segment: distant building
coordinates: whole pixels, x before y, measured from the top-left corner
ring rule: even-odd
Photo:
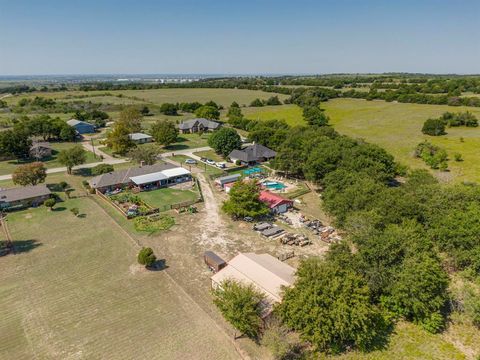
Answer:
[[[148,143],[153,141],[153,137],[150,135],[142,133],[131,133],[133,134],[129,134],[129,138],[134,142],[137,144],[139,144]]]
[[[272,256],[268,254],[240,253],[228,262],[226,266],[211,277],[212,285],[214,289],[221,288],[222,284],[225,280],[233,280],[248,285],[252,285],[265,295],[265,299],[262,317],[267,317],[271,312],[273,304],[281,302],[282,298],[283,288],[292,286],[295,280],[295,269]]]
[[[276,152],[260,144],[254,144],[246,147],[241,150],[233,150],[228,156],[231,160],[231,161],[236,163],[238,161],[243,165],[252,165],[261,162],[268,161],[272,159],[276,156]]]
[[[285,198],[277,194],[265,190],[260,192],[259,200],[265,203],[270,209],[272,213],[278,214],[287,212],[289,208],[293,207],[293,201]]]
[[[89,123],[75,119],[71,119],[67,121],[67,124],[71,126],[76,130],[78,134],[85,134],[94,133],[95,131],[95,126]]]
[[[39,185],[20,187],[16,188],[0,189],[0,209],[5,210],[10,210],[19,209],[31,206],[38,206],[40,205],[51,196],[51,192],[44,183]]]
[[[178,125],[179,131],[182,133],[196,133],[201,131],[205,132],[210,131],[214,131],[221,127],[221,123],[215,121],[202,118],[194,118],[196,119],[187,120],[183,122]]]
[[[40,142],[33,142],[30,148],[29,153],[30,157],[39,160],[45,158],[51,157],[52,155],[52,150],[53,150],[49,142],[42,142],[38,141]]]
[[[158,163],[158,164],[136,167],[115,171],[97,176],[89,180],[89,185],[93,188],[98,190],[103,193],[120,188],[131,187],[137,187],[141,189],[164,187],[170,186],[182,182],[189,181],[192,179],[191,174],[188,170],[166,163]]]

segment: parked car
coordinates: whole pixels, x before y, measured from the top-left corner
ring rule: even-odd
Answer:
[[[197,164],[197,161],[194,159],[186,159],[185,162],[186,164],[190,164],[192,165]]]
[[[226,167],[225,163],[221,162],[218,162],[214,165],[218,168],[223,169]]]
[[[251,217],[247,216],[243,218],[244,221],[248,222],[252,222],[255,220]]]
[[[206,159],[206,163],[210,165],[215,165],[215,161],[214,161],[210,159]]]

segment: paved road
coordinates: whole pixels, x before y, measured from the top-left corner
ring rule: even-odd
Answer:
[[[169,157],[175,155],[185,155],[197,160],[200,160],[200,157],[196,155],[193,154],[196,152],[206,151],[213,150],[209,147],[208,146],[204,147],[196,148],[180,150],[172,152],[162,153],[161,156],[164,157]]]
[[[84,168],[91,168],[96,166],[100,164],[111,164],[111,165],[123,163],[130,161],[127,159],[119,158],[115,158],[103,152],[95,145],[95,150],[96,154],[104,156],[104,161],[86,164],[81,165],[73,167],[73,170],[76,170]],[[195,152],[212,150],[210,147],[199,147],[201,148],[186,149],[173,152],[163,153],[161,154],[161,158],[171,156],[174,154],[186,155],[195,159],[200,160],[198,156],[192,154]],[[59,167],[57,168],[53,168],[47,169],[47,174],[63,172],[67,171],[67,167]],[[81,142],[84,148],[89,151],[93,151],[91,144],[87,142]],[[1,175],[0,180],[8,180],[12,178],[12,174],[5,175]]]
[[[74,170],[85,168],[91,168],[96,166],[100,164],[111,164],[111,165],[123,163],[130,161],[127,159],[112,159],[110,160],[106,160],[102,162],[98,162],[86,164],[81,165],[73,167],[73,171]],[[60,167],[56,168],[51,168],[46,170],[47,174],[63,172],[64,172],[68,171],[66,167]],[[12,175],[13,174],[8,174],[6,175],[1,175],[0,177],[0,181],[3,180],[7,180],[11,179]]]

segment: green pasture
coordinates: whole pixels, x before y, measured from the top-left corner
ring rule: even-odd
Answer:
[[[269,119],[285,120],[288,124],[293,126],[298,125],[303,125],[305,124],[302,113],[302,109],[296,105],[290,105],[269,106],[259,107],[255,107],[241,108],[242,112],[246,118],[254,120],[271,120]]]
[[[402,163],[414,168],[425,168],[424,162],[412,156],[417,143],[427,140],[446,149],[450,157],[449,166],[450,171],[445,173],[434,171],[440,178],[446,181],[480,181],[480,158],[478,150],[480,146],[480,127],[476,128],[457,127],[447,129],[447,135],[438,137],[425,136],[421,131],[424,121],[430,117],[438,117],[443,113],[447,111],[451,112],[470,111],[480,118],[480,108],[468,107],[454,107],[441,105],[408,104],[379,101],[369,101],[358,99],[336,99],[321,103],[336,130],[343,134],[378,144],[394,155],[396,159]],[[465,161],[455,163],[453,159],[454,153],[460,153]]]
[[[256,98],[266,99],[274,95],[278,95],[280,99],[286,99],[287,95],[275,94],[269,93],[257,90],[235,89],[172,88],[166,89],[137,90],[97,91],[74,91],[52,92],[36,92],[16,95],[5,98],[8,104],[15,104],[22,98],[32,98],[36,96],[40,96],[57,100],[66,101],[82,100],[87,101],[112,103],[121,104],[135,103],[144,104],[160,104],[168,102],[172,103],[181,102],[192,102],[197,101],[203,103],[212,100],[225,107],[229,106],[234,100],[241,105],[247,105]],[[124,97],[117,97],[121,95]]]

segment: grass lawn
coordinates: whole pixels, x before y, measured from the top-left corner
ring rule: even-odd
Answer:
[[[194,153],[196,155],[200,157],[204,157],[205,158],[210,159],[216,162],[225,162],[225,160],[222,156],[218,154],[214,151],[213,150],[209,150],[207,151],[202,151]]]
[[[185,160],[190,159],[192,159],[191,158],[185,155],[175,155],[168,158],[171,159],[181,164],[186,168],[190,170],[192,166],[193,167],[196,167],[202,170],[208,175],[216,176],[219,175],[223,174],[223,170],[220,169],[214,166],[211,166],[205,163],[199,162],[198,161],[196,165],[193,165],[185,164]]]
[[[176,142],[168,146],[165,150],[167,151],[171,151],[196,148],[204,147],[208,146],[208,139],[211,134],[209,133],[205,133],[201,135],[193,133],[195,134],[179,134]]]
[[[422,160],[413,157],[413,151],[418,143],[427,140],[446,149],[450,158],[449,165],[450,173],[444,173],[436,172],[439,177],[446,180],[463,181],[480,181],[480,157],[478,151],[480,147],[480,128],[470,128],[460,127],[447,129],[447,135],[438,137],[423,136],[421,129],[425,120],[430,117],[438,117],[443,113],[447,111],[451,112],[470,111],[480,118],[480,108],[468,107],[455,107],[440,105],[390,103],[382,101],[368,101],[357,99],[334,99],[322,104],[335,129],[341,133],[357,138],[362,138],[370,142],[378,144],[395,156],[396,160],[415,168],[426,168]],[[456,163],[453,158],[454,153],[460,153],[465,161]],[[459,141],[463,136],[464,142]]]
[[[57,161],[58,153],[62,150],[68,149],[76,145],[82,146],[78,144],[67,142],[69,143],[51,143],[54,150],[51,158],[43,162],[47,168],[53,168],[62,167],[64,166]],[[12,174],[16,167],[17,167],[28,162],[21,162],[19,163],[15,160],[9,160],[5,161],[0,161],[0,175]],[[86,163],[90,163],[102,161],[99,158],[95,158],[92,152],[87,151]]]
[[[1,259],[0,266],[2,277],[0,284],[0,359],[70,359],[74,358],[91,359],[107,358],[112,359],[156,358],[173,359],[237,359],[238,355],[231,343],[206,312],[196,305],[165,271],[147,271],[135,261],[139,247],[91,198],[79,198],[57,205],[58,211],[49,212],[43,207],[8,214],[8,223],[18,251],[17,255],[9,255]],[[77,218],[67,210],[77,206],[84,217]]]
[[[271,120],[269,119],[285,120],[288,124],[292,126],[299,125],[306,125],[305,121],[303,120],[302,109],[296,105],[291,104],[289,105],[270,106],[260,107],[254,107],[242,108],[242,112],[246,118],[254,120]]]
[[[161,211],[168,210],[170,209],[170,205],[184,202],[189,201],[194,201],[198,199],[199,195],[198,191],[194,190],[181,190],[169,188],[163,188],[157,190],[141,192],[137,194],[144,201],[151,206],[160,208]]]

